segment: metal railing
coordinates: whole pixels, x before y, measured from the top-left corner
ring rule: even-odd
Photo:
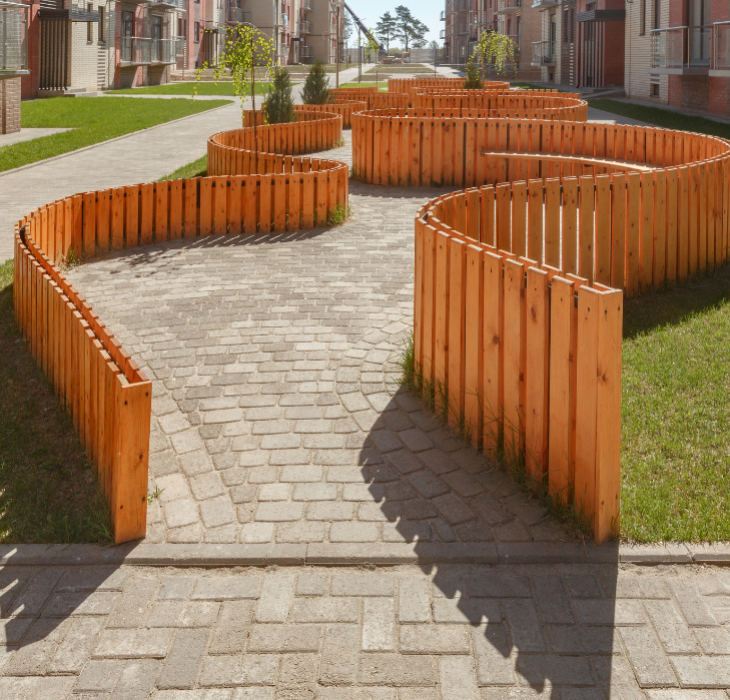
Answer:
[[[251,13],[249,11],[245,11],[239,7],[231,6],[228,10],[228,22],[233,23],[246,23],[250,22],[250,17]]]
[[[285,13],[279,13],[277,19],[277,25],[280,26],[288,26],[289,24],[289,18],[287,14]]]
[[[716,70],[730,70],[730,22],[718,22],[713,24],[713,57],[712,68]]]
[[[521,35],[507,35],[509,39],[513,42],[514,46],[514,51],[516,55],[521,53]]]
[[[532,5],[533,9],[534,8],[557,6],[559,0],[533,0]]]
[[[532,65],[550,65],[555,63],[555,42],[548,40],[543,40],[545,41],[532,42]]]
[[[497,14],[504,13],[508,13],[515,12],[522,8],[522,0],[499,0],[499,6],[498,4]]]
[[[311,22],[307,21],[300,21],[300,32],[304,34],[313,34],[313,26]]]
[[[28,25],[28,14],[29,6],[20,4],[0,2],[0,72],[7,71],[19,71],[27,69]]]
[[[463,12],[471,10],[471,3],[467,0],[451,0],[447,9],[450,12]]]
[[[440,13],[439,20],[441,21],[445,21],[446,17],[446,14],[444,10],[443,9]]]
[[[313,1],[311,0],[303,0],[302,5],[302,10],[306,11],[308,12],[313,11]]]
[[[171,64],[176,62],[177,45],[178,39],[156,39],[141,37],[121,37],[120,42],[120,62],[136,65],[157,64]]]
[[[651,35],[652,43],[651,56],[653,68],[700,68],[709,67],[711,55],[712,35],[712,26],[681,26],[669,28],[652,30]]]
[[[446,35],[446,30],[442,29],[439,33],[439,38],[441,39],[445,39]]]

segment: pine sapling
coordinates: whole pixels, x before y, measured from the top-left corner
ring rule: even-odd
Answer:
[[[276,71],[271,92],[268,95],[265,103],[263,109],[265,113],[267,124],[289,123],[295,120],[294,111],[294,104],[291,93],[292,86],[288,70],[283,68]]]
[[[327,104],[330,100],[331,92],[329,89],[329,80],[321,60],[317,60],[310,69],[305,82],[302,92],[302,99],[304,104],[321,105]]]

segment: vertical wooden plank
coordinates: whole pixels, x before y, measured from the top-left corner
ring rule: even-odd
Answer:
[[[303,219],[302,228],[307,229],[314,227],[315,197],[315,173],[308,173],[303,175],[302,203]]]
[[[212,234],[213,204],[213,177],[205,177],[199,179],[199,186],[200,190],[199,197],[199,226],[198,224],[199,235],[206,236]]]
[[[449,236],[439,230],[436,237],[435,280],[435,315],[434,338],[434,384],[436,407],[437,411],[445,412],[447,408],[445,403],[447,399],[445,392],[448,385],[448,333],[449,325],[448,321],[450,284],[449,275]]]
[[[527,199],[527,185],[525,181],[515,182],[512,186],[512,252],[519,257],[524,257],[527,253],[527,242],[526,221],[527,211],[526,207]]]
[[[707,232],[708,228],[707,223],[708,204],[707,191],[707,173],[709,164],[703,163],[698,166],[699,184],[698,213],[698,269],[703,272],[707,269]]]
[[[212,227],[213,233],[220,235],[225,234],[227,230],[228,210],[227,212],[228,198],[228,187],[229,175],[215,177],[213,181],[213,222]]]
[[[154,237],[155,241],[159,242],[168,240],[169,216],[168,212],[169,204],[169,181],[158,182],[154,185],[155,201],[154,228]]]
[[[594,280],[594,226],[596,195],[595,183],[593,177],[583,175],[580,180],[579,237],[579,275],[592,283]]]
[[[109,251],[110,243],[110,221],[111,195],[112,191],[107,189],[97,193],[97,219],[96,230],[97,244],[102,251]]]
[[[624,289],[625,285],[626,243],[626,204],[627,200],[626,189],[626,178],[624,174],[614,173],[612,177],[612,203],[613,207],[612,228],[611,275],[611,286],[615,288]]]
[[[495,211],[496,207],[495,200],[495,189],[491,186],[480,188],[481,198],[481,219],[480,240],[481,242],[494,247],[496,246],[495,226]]]
[[[453,428],[462,425],[464,414],[464,355],[466,272],[466,246],[462,241],[452,238],[449,243],[449,296],[447,353],[448,363],[448,422]]]
[[[146,530],[147,495],[150,422],[151,414],[151,382],[143,382],[129,385],[118,375],[115,387],[118,423],[115,433],[117,439],[115,449],[117,453],[114,460],[115,470],[112,480],[114,485],[111,509],[113,516],[115,544],[144,537]]]
[[[550,495],[559,502],[565,504],[572,503],[574,480],[574,458],[573,423],[575,414],[572,399],[575,395],[575,352],[576,312],[574,302],[574,285],[571,281],[555,276],[551,282],[550,309],[549,410],[549,437],[548,478]]]
[[[562,258],[561,269],[566,273],[578,274],[577,253],[577,225],[578,183],[576,178],[571,177],[563,179],[562,233]]]
[[[589,287],[582,286],[578,291],[577,349],[576,368],[576,393],[577,399],[575,419],[576,431],[575,466],[575,507],[578,514],[586,519],[593,527],[595,511],[596,481],[597,409],[598,367],[598,330],[600,310],[600,294]]]
[[[666,279],[672,282],[677,281],[678,265],[678,223],[679,205],[678,200],[679,178],[677,168],[666,169],[667,181],[667,196],[666,225],[667,233],[666,256]]]
[[[504,286],[504,449],[510,458],[515,458],[523,454],[524,448],[525,390],[526,328],[524,268],[522,263],[509,259],[505,261]]]
[[[623,299],[620,291],[606,292],[600,296],[598,317],[596,423],[598,427],[596,439],[596,455],[594,540],[599,544],[619,534],[620,491],[621,401]]]
[[[677,168],[678,174],[678,218],[677,241],[677,277],[680,282],[686,280],[689,270],[689,193],[690,186],[688,169],[686,166]]]
[[[482,249],[471,245],[467,247],[466,256],[465,333],[464,339],[465,349],[464,378],[464,425],[472,446],[477,447],[481,444],[482,436],[480,396],[482,388],[483,336],[484,307],[483,284],[484,259]]]
[[[596,282],[606,285],[611,285],[611,234],[612,218],[611,195],[611,181],[609,175],[598,175],[595,180],[595,189],[596,193],[595,200],[595,263],[594,278]]]
[[[431,226],[425,226],[423,254],[424,258],[423,273],[423,323],[422,340],[423,344],[422,361],[422,374],[428,390],[433,389],[434,379],[434,338],[435,316],[435,301],[436,247],[437,231]]]
[[[140,196],[139,200],[140,210],[140,245],[144,245],[152,243],[153,239],[154,221],[154,207],[155,201],[154,184],[142,184],[140,187]]]
[[[642,199],[641,210],[640,253],[640,268],[639,273],[641,290],[649,290],[653,284],[654,254],[655,241],[654,224],[655,204],[654,181],[654,173],[641,173],[641,195]]]
[[[510,231],[511,227],[511,192],[512,186],[508,183],[503,183],[496,186],[496,215],[497,247],[501,250],[512,252]]]
[[[183,216],[184,212],[183,199],[183,180],[174,180],[169,182],[169,234],[170,240],[176,240],[181,238],[183,226]]]
[[[483,387],[482,391],[483,409],[483,448],[486,454],[492,454],[501,442],[504,404],[504,385],[503,380],[504,348],[503,344],[504,324],[504,296],[503,259],[497,254],[485,252],[484,256],[483,291]]]
[[[688,244],[688,275],[693,277],[696,276],[698,265],[699,243],[699,167],[695,164],[691,164],[688,169]]]
[[[125,190],[121,187],[111,189],[111,248],[115,250],[119,250],[124,248],[124,234]]]
[[[529,181],[528,208],[528,234],[527,257],[541,264],[544,262],[543,247],[544,228],[543,223],[543,183],[542,179],[534,179]]]
[[[559,179],[549,179],[545,181],[545,263],[551,266],[559,269],[561,264],[561,238],[560,234],[561,218],[561,183]]]
[[[83,218],[82,222],[83,230],[83,251],[84,255],[92,256],[96,253],[96,193],[83,193]]]
[[[641,177],[638,172],[628,173],[627,180],[626,248],[626,272],[625,289],[629,297],[637,296],[639,289],[639,257],[641,234]]]
[[[653,272],[653,283],[655,290],[663,287],[665,282],[666,270],[667,222],[667,179],[665,170],[657,170],[654,174],[655,178],[654,185],[654,250],[653,259],[654,263]]]
[[[527,478],[536,486],[542,486],[543,473],[547,471],[548,427],[548,412],[549,328],[549,303],[548,272],[530,266],[527,271],[526,303],[525,366],[525,453]]]
[[[198,231],[197,217],[198,209],[198,188],[200,179],[188,179],[183,182],[185,206],[184,223],[184,234],[186,238],[195,237]]]

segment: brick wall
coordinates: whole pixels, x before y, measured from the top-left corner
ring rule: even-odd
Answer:
[[[20,131],[21,78],[0,80],[0,134],[8,134]]]
[[[641,26],[641,2],[626,3],[625,38],[625,70],[624,87],[627,97],[643,100],[649,100],[664,104],[669,102],[669,76],[665,75],[651,74],[651,29],[655,26],[654,3],[647,0],[646,5],[646,19],[644,36],[640,34]],[[668,27],[670,19],[670,5],[668,0],[662,0],[658,27]],[[652,95],[652,87],[655,83],[659,85],[659,96]]]
[[[30,4],[28,36],[28,66],[31,74],[22,77],[21,82],[21,99],[28,99],[36,98],[38,95],[40,77],[39,72],[40,54],[39,50],[40,30],[40,21],[38,17],[38,13],[40,8],[39,0],[35,0],[31,3],[29,0],[25,0],[26,4]]]
[[[69,86],[75,88],[84,88],[89,92],[113,87],[115,83],[116,36],[117,20],[116,3],[110,0],[92,0],[93,11],[98,12],[100,7],[104,8],[104,27],[103,38],[99,34],[99,22],[94,22],[89,24],[81,22],[71,22],[71,48],[69,60]],[[75,4],[74,0],[64,0],[67,8]],[[87,7],[88,3],[83,3],[81,7]],[[91,40],[89,40],[89,27],[91,31]]]

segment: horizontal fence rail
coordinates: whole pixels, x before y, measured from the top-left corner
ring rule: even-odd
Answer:
[[[254,127],[214,135],[208,143],[208,177],[134,185],[78,194],[41,207],[18,222],[15,229],[14,305],[17,319],[30,350],[73,419],[75,429],[85,447],[110,506],[115,542],[119,543],[145,537],[152,385],[121,345],[59,269],[59,263],[73,255],[76,259],[163,241],[222,234],[291,231],[325,225],[333,211],[348,207],[348,169],[346,163],[289,154],[315,151],[337,145],[341,136],[342,116],[317,112],[301,112],[297,123],[282,125],[261,125],[256,128],[259,149],[254,151]],[[280,153],[265,152],[262,147],[280,149]]]
[[[516,94],[496,92],[476,95],[467,93],[457,95],[435,94],[418,94],[412,101],[413,107],[420,109],[469,109],[490,112],[494,118],[513,115],[518,118],[524,115],[534,115],[526,118],[556,119],[564,121],[587,121],[587,102],[579,99],[553,95],[535,96],[525,92]]]

